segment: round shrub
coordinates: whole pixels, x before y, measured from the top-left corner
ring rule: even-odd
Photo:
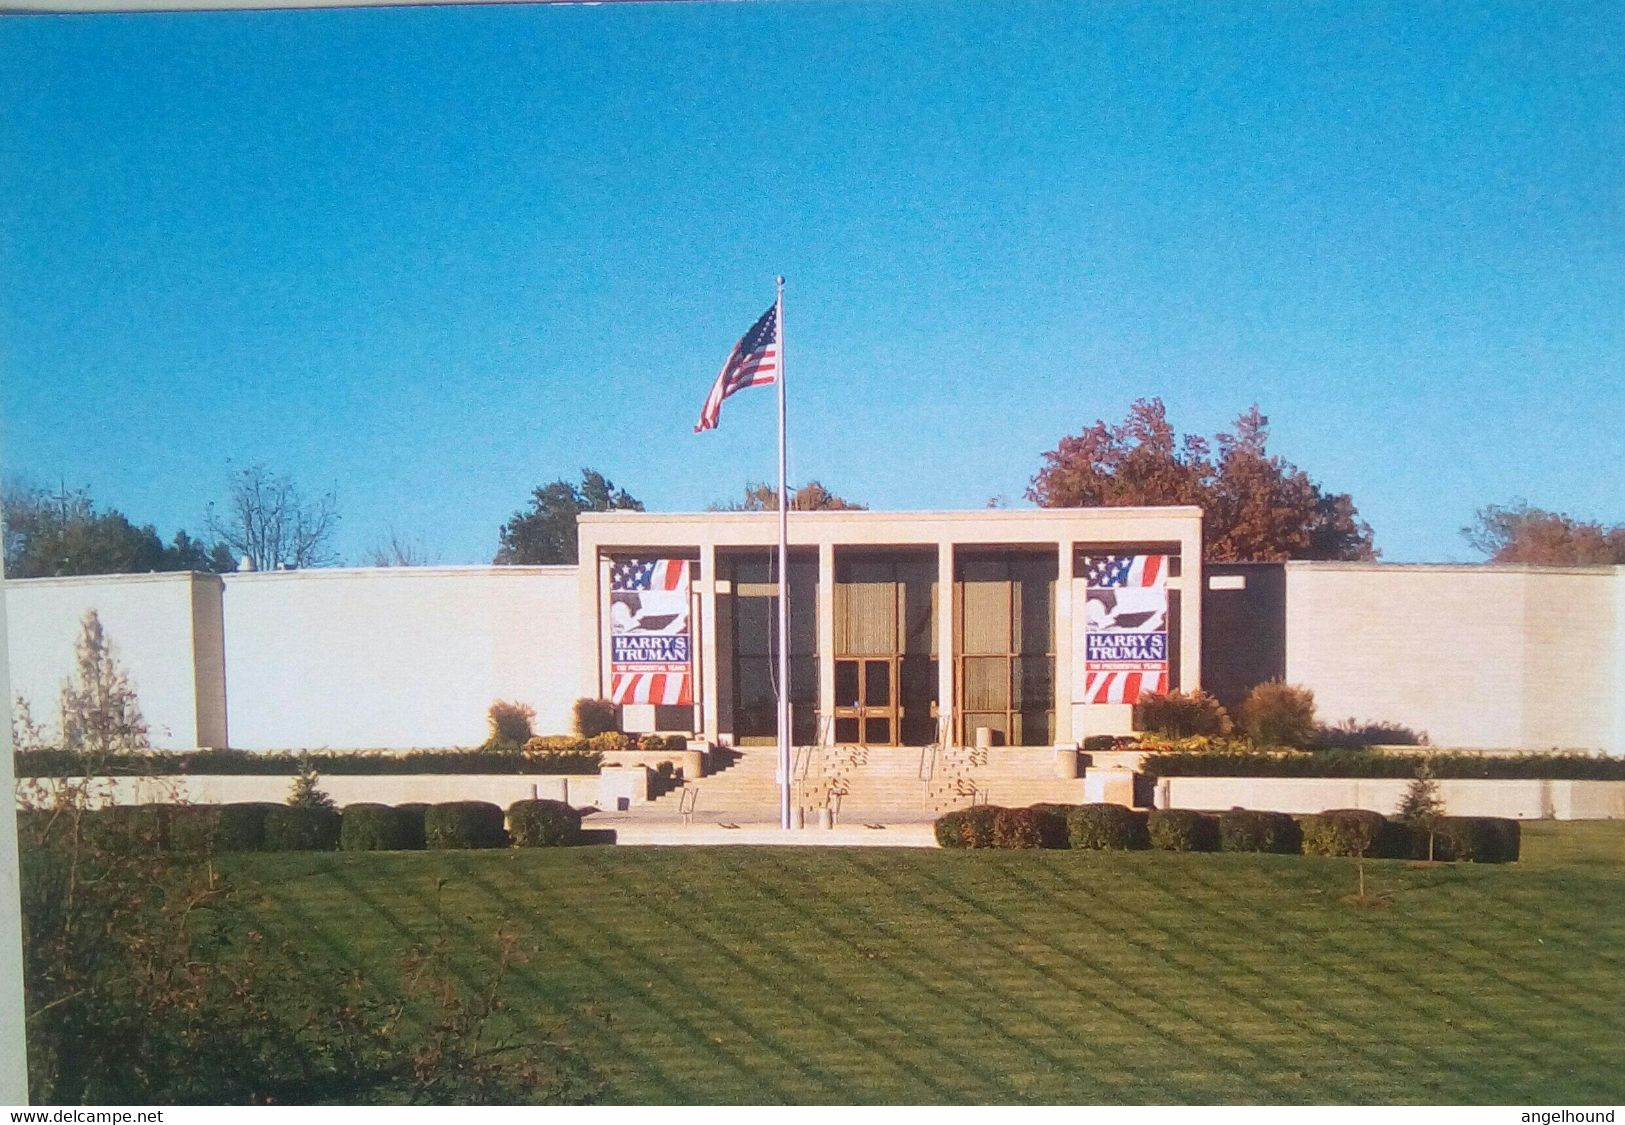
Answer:
[[[430,805],[424,815],[425,836],[428,849],[461,849],[498,848],[507,846],[503,810],[495,804],[476,801],[457,801]]]
[[[1255,686],[1240,705],[1239,715],[1243,731],[1257,746],[1300,748],[1310,745],[1316,737],[1315,707],[1313,693],[1306,688],[1277,681],[1269,681]]]
[[[1373,811],[1358,809],[1327,810],[1301,819],[1303,853],[1309,855],[1373,858],[1386,853],[1392,855],[1398,840],[1385,817]]]
[[[565,846],[579,841],[582,820],[580,812],[563,801],[543,799],[517,801],[509,807],[507,815],[509,835],[513,844],[519,847]]]
[[[1439,819],[1435,832],[1435,858],[1463,862],[1494,863],[1516,862],[1519,856],[1521,839],[1521,828],[1516,820],[1491,817],[1447,817]]]
[[[264,820],[263,848],[269,851],[331,851],[338,846],[341,827],[341,816],[337,810],[317,807],[280,806],[267,811]]]
[[[357,803],[345,807],[341,813],[340,850],[348,851],[408,850],[414,838],[410,823],[413,813],[378,803]]]
[[[989,848],[993,846],[993,823],[1001,808],[995,806],[981,805],[946,813],[935,822],[934,830],[938,843],[944,848]]]
[[[1162,850],[1185,852],[1208,852],[1218,850],[1217,822],[1214,817],[1193,810],[1175,809],[1159,809],[1150,811],[1148,819],[1148,834],[1151,847]]]
[[[1169,739],[1182,739],[1197,736],[1222,736],[1231,733],[1233,725],[1227,712],[1217,699],[1203,691],[1197,690],[1189,693],[1177,691],[1144,695],[1133,705],[1133,725],[1136,730]]]
[[[394,806],[396,810],[401,816],[401,827],[403,834],[403,850],[422,850],[426,848],[425,813],[430,806],[426,803],[404,803]]]
[[[1070,846],[1075,849],[1110,850],[1132,850],[1146,848],[1149,843],[1145,817],[1122,805],[1098,803],[1079,806],[1070,811],[1066,821]]]
[[[615,730],[617,723],[617,706],[609,700],[598,698],[583,697],[577,699],[573,705],[573,719],[576,732],[585,738],[589,738]]]
[[[1009,849],[1038,849],[1044,846],[1043,831],[1041,825],[1041,815],[1028,808],[1006,808],[998,811],[992,822],[992,841],[994,847]]]
[[[1302,845],[1302,832],[1296,820],[1288,814],[1276,812],[1237,809],[1221,813],[1218,819],[1219,847],[1220,851],[1289,854],[1298,854]]]

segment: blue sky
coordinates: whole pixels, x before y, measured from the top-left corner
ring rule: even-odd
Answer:
[[[259,461],[340,498],[340,552],[354,563],[395,527],[445,563],[489,561],[500,525],[537,485],[594,465],[657,510],[699,509],[773,473],[773,394],[755,390],[728,401],[719,432],[690,433],[715,369],[785,276],[793,479],[813,478],[874,507],[958,509],[1021,493],[1058,437],[1160,394],[1179,429],[1212,433],[1256,400],[1272,420],[1273,447],[1331,489],[1351,493],[1389,560],[1473,559],[1457,531],[1480,505],[1514,498],[1614,523],[1625,510],[1625,8],[1619,5],[840,3],[785,2],[0,19],[0,460],[6,472],[80,487],[162,532],[198,527],[233,466]]]

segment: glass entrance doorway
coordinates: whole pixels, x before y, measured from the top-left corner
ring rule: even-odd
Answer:
[[[935,741],[937,708],[936,556],[901,552],[837,553],[835,599],[835,695],[832,712],[835,742],[870,746],[923,745]]]

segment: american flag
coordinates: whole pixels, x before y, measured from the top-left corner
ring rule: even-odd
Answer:
[[[610,592],[624,623],[612,624],[611,699],[616,704],[649,704],[688,705],[692,703],[692,657],[688,619],[692,562],[686,559],[614,559],[610,569]]]
[[[1110,623],[1091,629],[1093,637],[1125,650],[1119,658],[1086,660],[1084,703],[1135,703],[1145,694],[1166,693],[1170,682],[1166,631],[1168,555],[1151,554],[1094,556],[1084,557],[1084,571],[1088,589],[1114,591],[1103,596],[1111,609]],[[1145,657],[1160,651],[1161,659]]]
[[[616,591],[643,591],[648,590],[673,591],[686,589],[689,582],[689,561],[664,559],[658,560],[625,559],[614,562],[611,568],[611,590]]]
[[[1087,587],[1096,589],[1133,587],[1144,588],[1166,587],[1167,557],[1163,555],[1113,555],[1084,557]]]
[[[723,400],[743,388],[775,384],[779,368],[778,307],[776,302],[753,325],[735,346],[721,370],[708,395],[695,428],[696,434],[717,427]]]

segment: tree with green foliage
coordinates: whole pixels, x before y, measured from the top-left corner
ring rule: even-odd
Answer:
[[[1438,825],[1445,813],[1445,807],[1438,782],[1426,759],[1422,759],[1417,766],[1416,777],[1407,788],[1396,814],[1396,819],[1418,831],[1426,832],[1428,837],[1428,860],[1434,860],[1435,840]]]
[[[167,547],[152,525],[137,525],[117,509],[99,510],[86,490],[52,493],[24,484],[12,483],[4,491],[4,543],[6,575],[13,578],[180,571],[226,572],[236,568],[229,550],[220,544],[211,546],[179,530]]]
[[[644,511],[644,505],[595,470],[584,468],[579,486],[563,479],[535,488],[529,510],[516,511],[499,531],[500,546],[493,562],[498,565],[529,565],[572,564],[577,561],[579,539],[576,520],[581,513],[617,510]]]
[[[1063,437],[1055,450],[1044,453],[1044,464],[1028,489],[1027,498],[1044,507],[1092,507],[1194,505],[1204,509],[1204,556],[1213,561],[1266,561],[1290,559],[1370,560],[1376,557],[1370,527],[1361,521],[1349,495],[1327,492],[1299,468],[1267,451],[1268,420],[1255,405],[1237,419],[1233,430],[1208,439],[1197,435],[1177,437],[1160,398],[1135,401],[1125,422],[1113,426],[1101,420],[1077,435]]]
[[[1491,563],[1503,563],[1556,566],[1625,564],[1625,523],[1607,527],[1598,522],[1580,521],[1567,515],[1533,507],[1520,498],[1507,505],[1488,505],[1477,512],[1473,524],[1461,530],[1472,547],[1486,555]]]
[[[306,755],[302,755],[286,803],[292,808],[300,808],[332,810],[337,808],[334,799],[319,787],[319,773]]]

